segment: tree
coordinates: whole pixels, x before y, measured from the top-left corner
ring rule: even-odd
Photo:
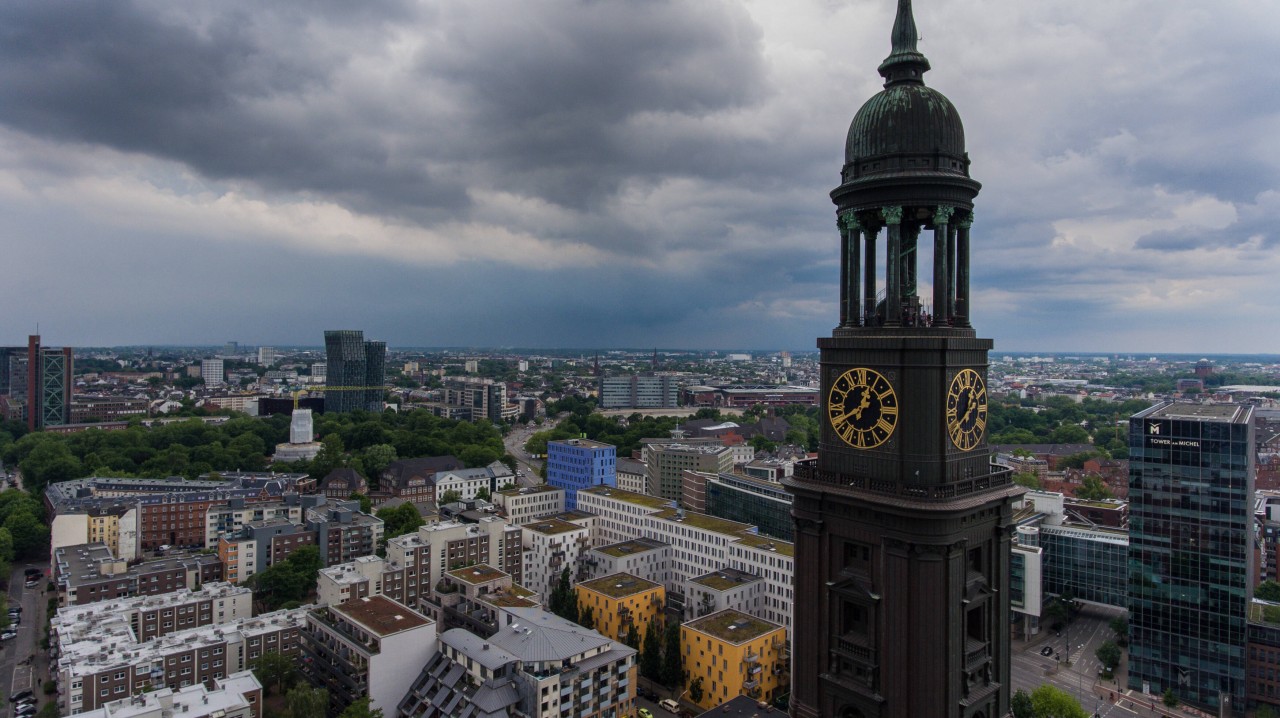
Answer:
[[[252,670],[266,692],[270,692],[274,686],[277,693],[282,693],[292,685],[297,676],[296,664],[293,658],[287,657],[276,651],[265,653],[252,664]]]
[[[1109,625],[1111,629],[1116,635],[1116,642],[1122,647],[1128,645],[1129,626],[1127,618],[1120,616],[1112,619]]]
[[[1081,488],[1076,490],[1075,494],[1077,498],[1087,500],[1101,500],[1113,498],[1113,494],[1103,481],[1100,476],[1094,475],[1087,475],[1083,480]]]
[[[681,632],[679,623],[673,620],[666,626],[665,645],[663,653],[662,678],[662,683],[670,688],[675,688],[683,684],[684,680],[680,640]]]
[[[1096,649],[1095,654],[1098,659],[1108,671],[1113,671],[1121,660],[1122,652],[1119,646],[1116,642],[1107,640]]]
[[[1272,707],[1266,704],[1261,704],[1258,709],[1254,714],[1254,718],[1277,718],[1277,713]]]
[[[47,526],[39,522],[33,514],[24,510],[9,515],[4,521],[3,526],[10,534],[15,557],[24,558],[32,557],[38,554],[45,553],[49,544],[50,532]]]
[[[1070,694],[1048,684],[1044,684],[1034,690],[1030,697],[1036,718],[1089,718],[1089,715]]]
[[[1014,718],[1036,718],[1035,710],[1030,695],[1025,692],[1025,690],[1018,689],[1011,698],[1010,708],[1013,714]]]
[[[700,676],[694,679],[689,685],[689,692],[690,700],[696,703],[700,703],[704,695],[702,677]]]
[[[594,607],[587,607],[585,611],[581,611],[581,606],[579,606],[579,612],[580,618],[579,622],[584,628],[591,629],[595,628]]]
[[[1180,702],[1179,698],[1173,692],[1172,688],[1167,688],[1163,694],[1162,701],[1165,705],[1171,708],[1178,706]]]
[[[650,621],[645,633],[640,659],[640,672],[643,677],[656,682],[661,682],[662,675],[662,657],[661,644],[662,638],[658,628],[657,621]]]
[[[460,491],[453,489],[449,489],[442,494],[439,500],[439,505],[441,506],[460,501],[462,497]]]
[[[383,710],[371,708],[370,703],[370,698],[366,696],[357,700],[348,706],[339,716],[339,718],[384,718]]]
[[[548,602],[548,608],[554,613],[567,620],[578,623],[578,603],[576,594],[572,586],[569,569],[566,567],[562,572],[556,584],[552,590]]]
[[[393,445],[387,444],[375,444],[365,449],[361,454],[360,462],[364,468],[365,477],[379,477],[389,464],[398,458],[397,451]]]
[[[314,688],[304,685],[299,685],[289,690],[285,697],[286,708],[285,715],[289,718],[314,718],[327,715],[329,699],[327,690],[320,688]]]
[[[634,649],[639,650],[641,646],[641,638],[635,621],[634,620],[629,623],[627,631],[623,639],[624,644]]]
[[[383,507],[377,511],[376,516],[384,522],[384,537],[388,539],[403,535],[415,531],[425,523],[420,513],[414,504],[407,502],[394,507]]]
[[[481,487],[477,492],[475,498],[480,500],[489,501],[491,498],[491,493],[487,487]]]
[[[1259,584],[1255,590],[1255,597],[1262,600],[1271,602],[1280,603],[1280,583],[1273,580],[1265,580]]]
[[[334,469],[346,466],[345,447],[341,436],[336,433],[330,433],[321,440],[322,448],[312,461],[311,474],[319,479],[328,475]]]
[[[1041,483],[1035,473],[1029,472],[1020,472],[1013,475],[1013,482],[1032,490],[1040,490],[1042,487]]]
[[[360,494],[359,492],[353,491],[349,496],[349,500],[354,500],[359,502],[361,512],[368,514],[372,513],[372,502],[371,498],[364,494]]]

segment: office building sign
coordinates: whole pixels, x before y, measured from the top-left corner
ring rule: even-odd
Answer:
[[[1145,426],[1144,435],[1146,439],[1145,443],[1148,448],[1173,448],[1201,450],[1202,444],[1200,439],[1170,436],[1171,432],[1167,422],[1157,421],[1148,421]]]

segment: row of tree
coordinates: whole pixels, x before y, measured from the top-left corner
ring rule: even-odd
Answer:
[[[267,469],[275,446],[288,440],[290,419],[286,416],[255,418],[239,416],[215,425],[194,419],[148,428],[137,423],[121,431],[90,430],[67,435],[44,432],[24,433],[24,428],[7,422],[0,427],[0,457],[7,466],[19,466],[27,489],[38,496],[48,484],[93,475],[153,477],[181,476],[191,479],[203,474],[235,470],[255,471]],[[454,454],[469,467],[485,466],[499,459],[507,459],[500,429],[487,422],[470,422],[439,418],[424,408],[402,412],[325,414],[316,418],[315,435],[324,445],[317,459],[278,467],[310,473],[318,479],[340,465],[358,469],[375,485],[382,470],[394,459]]]

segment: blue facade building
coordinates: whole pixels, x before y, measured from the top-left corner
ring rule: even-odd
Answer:
[[[553,487],[564,489],[566,493],[566,510],[576,510],[576,494],[578,490],[597,485],[616,486],[616,446],[586,439],[550,440],[547,445],[546,482]]]
[[[1253,410],[1250,406],[1165,403],[1135,415],[1130,422],[1130,517],[1129,584],[1130,636],[1129,688],[1158,694],[1170,690],[1182,700],[1214,712],[1227,705],[1243,709],[1246,698],[1246,637],[1254,571],[1252,559],[1254,468]]]

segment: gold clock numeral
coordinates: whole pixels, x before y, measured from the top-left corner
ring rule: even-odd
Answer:
[[[984,380],[979,373],[971,369],[961,369],[953,378],[948,388],[945,418],[947,431],[953,445],[964,452],[976,448],[985,434],[987,415],[987,392]]]

